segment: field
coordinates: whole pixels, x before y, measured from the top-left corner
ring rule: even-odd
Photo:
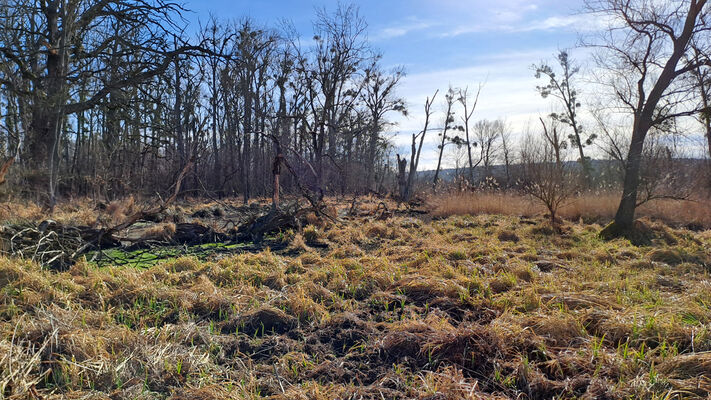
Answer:
[[[466,215],[437,203],[426,213],[377,213],[377,200],[359,202],[357,213],[349,203],[332,205],[342,217],[334,221],[311,217],[302,231],[288,231],[259,248],[228,248],[208,254],[169,257],[145,264],[103,266],[87,259],[60,273],[26,260],[0,257],[0,398],[143,399],[185,398],[198,399],[544,399],[555,398],[628,399],[707,398],[711,386],[711,232],[675,227],[644,217],[638,224],[638,238],[603,241],[596,236],[602,227],[581,217],[565,223],[556,233],[541,215],[524,216],[492,214]],[[96,212],[86,204],[59,208],[57,221],[96,221]],[[40,211],[18,207],[3,218],[36,218]],[[154,237],[170,236],[172,229],[162,226],[133,234]],[[104,218],[119,218],[131,205],[111,205]],[[194,204],[180,206],[191,211],[209,206]]]

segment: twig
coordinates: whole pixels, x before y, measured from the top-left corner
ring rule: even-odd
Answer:
[[[280,375],[279,374],[277,368],[275,364],[273,364],[274,372],[276,376],[282,393],[285,393],[285,390],[282,384]]]

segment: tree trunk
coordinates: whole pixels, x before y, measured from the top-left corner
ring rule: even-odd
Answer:
[[[433,190],[436,190],[437,182],[438,184],[439,175],[443,153],[445,145],[446,135],[446,130],[445,130],[439,150],[439,152],[438,161],[433,180]]]
[[[639,180],[639,175],[643,146],[647,133],[652,126],[655,110],[664,93],[677,76],[676,70],[677,66],[684,53],[687,46],[691,40],[698,15],[705,5],[706,0],[691,3],[681,34],[674,41],[673,51],[660,73],[643,106],[639,108],[634,122],[632,139],[625,167],[625,175],[622,198],[614,222],[614,228],[618,233],[628,230],[632,227],[636,205]],[[644,96],[644,91],[641,84],[639,96]],[[640,106],[643,102],[640,97]]]
[[[628,154],[627,160],[625,164],[625,174],[622,197],[614,220],[617,231],[622,231],[630,229],[633,225],[636,206],[638,189],[644,139],[648,130],[637,122],[634,125],[634,131]]]
[[[376,154],[378,135],[378,131],[379,121],[375,118],[374,118],[371,126],[370,133],[368,140],[368,146],[366,178],[366,185],[369,190],[373,189],[374,181],[374,175],[376,160]]]
[[[400,200],[406,201],[407,187],[407,178],[406,174],[407,164],[407,160],[403,157],[401,159],[399,154],[397,154],[398,173],[397,178],[398,187],[399,195]]]
[[[469,131],[468,118],[465,121],[465,131],[467,150],[469,170],[469,183],[473,186],[474,178],[474,169],[471,149],[471,145]]]
[[[218,145],[217,132],[218,107],[217,102],[218,91],[217,84],[217,65],[212,65],[212,80],[211,91],[212,99],[211,97],[212,109],[212,144],[214,156],[213,175],[214,182],[215,182],[213,187],[221,194],[221,180],[222,182],[221,173],[221,169]]]
[[[181,86],[180,63],[179,58],[176,58],[174,63],[175,65],[175,96],[174,113],[175,137],[179,159],[179,164],[183,164],[186,160],[181,114],[182,100]]]
[[[242,167],[243,203],[247,204],[251,195],[250,190],[250,165],[252,157],[251,150],[252,118],[252,97],[250,81],[250,77],[246,77],[243,83],[244,97],[244,105],[243,132],[244,136],[243,140],[244,149],[242,155]]]

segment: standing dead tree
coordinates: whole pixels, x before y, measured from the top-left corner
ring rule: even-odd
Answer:
[[[558,120],[551,118],[549,124],[546,124],[543,118],[539,117],[543,130],[543,136],[553,152],[555,161],[558,166],[562,165],[562,160],[561,156],[562,150],[567,149],[567,142],[560,137]]]
[[[386,114],[393,111],[407,115],[404,99],[395,96],[395,90],[404,74],[401,68],[396,69],[391,73],[384,73],[375,59],[365,71],[365,83],[360,95],[369,115],[369,125],[367,136],[366,185],[368,190],[373,190],[375,181],[375,170],[377,163],[377,153],[383,142],[381,134],[386,123],[385,118]]]
[[[401,159],[400,154],[397,154],[397,176],[398,194],[400,199],[404,199],[406,193],[407,187],[407,160],[404,156]]]
[[[424,142],[425,137],[429,127],[430,119],[433,113],[431,107],[438,93],[437,89],[432,96],[426,98],[424,107],[425,115],[424,127],[420,132],[412,134],[412,138],[410,160],[410,166],[405,187],[404,192],[400,200],[404,202],[409,202],[411,196],[413,191],[417,170],[419,163],[421,152]],[[417,141],[419,137],[419,145]]]
[[[481,158],[475,163],[473,162],[472,153],[472,147],[477,147],[477,142],[472,140],[470,137],[470,127],[469,123],[478,103],[478,101],[483,85],[481,82],[478,86],[474,101],[470,109],[469,100],[468,87],[459,90],[459,96],[457,100],[459,101],[463,108],[463,114],[461,118],[464,127],[465,141],[467,152],[469,171],[468,170],[469,178],[469,183],[472,184],[474,180],[474,169],[481,162]]]

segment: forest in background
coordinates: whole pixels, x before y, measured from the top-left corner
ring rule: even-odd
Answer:
[[[711,123],[708,118],[709,66],[704,1],[675,6],[613,1],[586,3],[587,11],[610,20],[609,28],[585,45],[599,50],[596,59],[599,86],[610,90],[597,94],[609,107],[583,103],[580,87],[587,78],[566,51],[560,51],[554,63],[533,64],[532,73],[544,83],[534,89],[556,110],[516,140],[504,120],[477,120],[475,113],[483,85],[475,92],[463,87],[435,93],[424,102],[424,127],[413,135],[409,154],[397,155],[388,133],[397,114],[407,114],[406,101],[396,94],[405,69],[383,67],[380,54],[368,41],[367,24],[353,5],[315,11],[312,37],[304,38],[287,22],[275,27],[260,26],[250,19],[223,21],[213,17],[193,30],[182,16],[189,11],[177,3],[158,1],[25,0],[0,2],[3,28],[0,39],[0,150],[6,161],[2,169],[6,193],[53,207],[60,198],[84,196],[111,200],[133,194],[153,195],[169,191],[183,171],[182,194],[211,197],[241,196],[243,201],[272,194],[275,175],[282,174],[281,186],[288,193],[310,193],[313,200],[331,194],[389,193],[407,202],[415,191],[514,189],[542,201],[555,221],[555,209],[585,191],[624,192],[615,222],[629,228],[636,207],[652,199],[686,199],[706,192],[709,164],[687,159],[689,137],[701,131],[711,147]],[[434,137],[438,159],[434,174],[418,174],[421,152]],[[440,177],[444,156],[455,160],[457,180],[443,189]],[[610,161],[595,169],[591,153]]]
[[[200,27],[196,37],[187,37],[182,6],[162,1],[100,2],[73,1],[51,2],[23,1],[0,4],[3,24],[0,71],[2,107],[0,149],[6,159],[17,155],[17,166],[8,176],[12,192],[53,205],[58,196],[89,196],[112,199],[134,193],[152,194],[169,186],[191,158],[196,164],[183,184],[186,193],[253,198],[271,193],[272,166],[278,147],[308,189],[335,192],[375,189],[382,185],[387,168],[388,143],[383,136],[389,112],[404,112],[404,102],[393,91],[403,74],[401,69],[387,70],[380,65],[378,52],[367,43],[366,26],[355,7],[340,7],[334,12],[319,11],[314,19],[314,39],[304,46],[289,25],[279,28],[258,26],[250,19],[228,22],[212,18]],[[293,186],[289,174],[282,183],[287,189]]]

